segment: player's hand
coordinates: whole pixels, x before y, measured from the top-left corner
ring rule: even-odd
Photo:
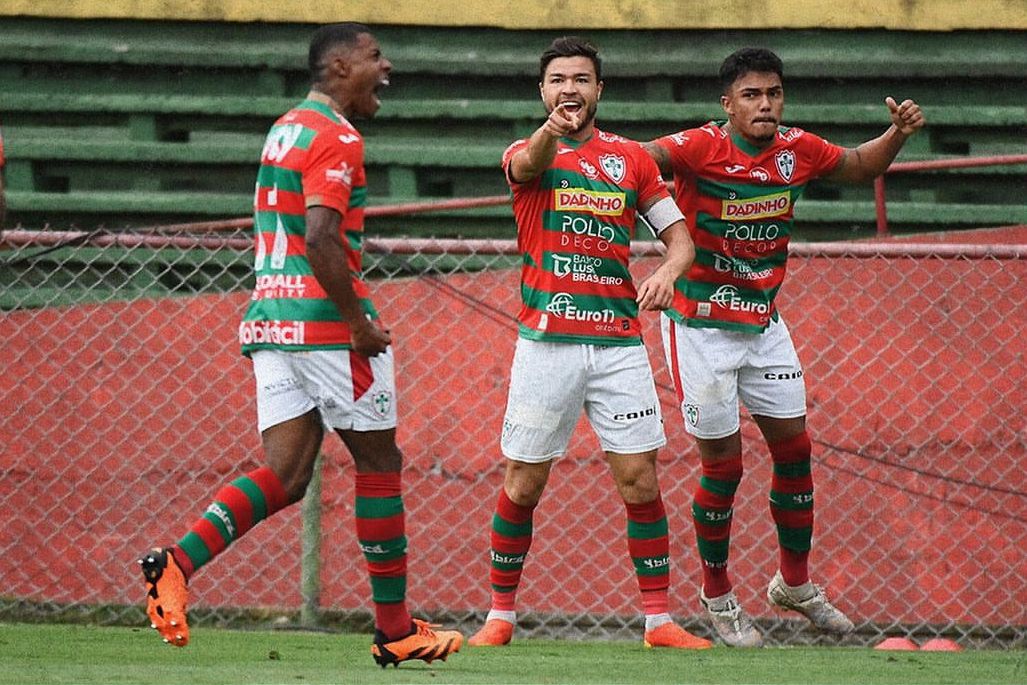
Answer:
[[[672,305],[675,291],[673,276],[665,273],[666,270],[661,268],[639,286],[637,300],[640,310],[651,311],[660,311],[668,309]]]
[[[920,108],[913,100],[907,99],[900,104],[896,104],[896,101],[891,97],[887,97],[885,103],[889,108],[893,124],[897,127],[900,132],[905,135],[911,135],[923,127],[926,123],[922,112]]]
[[[554,137],[562,137],[567,135],[578,129],[581,123],[583,109],[576,112],[568,111],[565,104],[560,104],[550,113],[543,127],[548,133]]]
[[[365,320],[364,324],[350,325],[352,349],[359,354],[369,357],[374,357],[385,352],[387,348],[392,342],[390,333],[380,328],[372,322]]]

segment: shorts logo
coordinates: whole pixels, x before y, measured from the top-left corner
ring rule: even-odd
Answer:
[[[789,150],[784,150],[775,154],[775,162],[778,172],[785,181],[790,182],[792,178],[795,167],[795,156],[793,151]]]
[[[392,406],[392,394],[388,391],[380,391],[373,396],[372,402],[374,410],[379,416],[386,417],[389,413]]]
[[[605,174],[616,183],[620,183],[625,178],[626,167],[625,158],[619,155],[605,154],[599,157],[600,164]]]
[[[686,404],[684,411],[685,418],[691,426],[697,426],[699,419],[699,406],[692,404]]]

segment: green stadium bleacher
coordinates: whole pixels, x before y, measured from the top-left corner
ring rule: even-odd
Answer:
[[[310,26],[130,21],[84,21],[7,18],[0,27],[0,120],[4,124],[10,219],[30,225],[127,225],[247,214],[261,140],[270,123],[306,92],[305,52]],[[883,131],[888,122],[883,96],[916,97],[928,114],[929,128],[906,145],[900,160],[933,159],[949,156],[1027,153],[1026,58],[1018,32],[755,31],[589,32],[603,50],[606,88],[598,119],[602,128],[643,140],[720,117],[715,73],[721,57],[732,46],[763,43],[779,51],[786,63],[786,123],[808,129],[841,144],[854,145]],[[378,117],[358,124],[366,137],[371,203],[502,194],[506,188],[497,163],[507,143],[534,130],[543,114],[536,87],[537,56],[553,34],[548,32],[389,26],[376,31],[396,70]],[[1024,222],[1023,165],[898,174],[888,177],[889,218],[899,230],[925,224],[938,228]],[[872,189],[816,183],[797,209],[801,229],[814,236],[866,230],[873,225]],[[439,235],[505,235],[511,224],[507,207],[368,221],[370,230]]]

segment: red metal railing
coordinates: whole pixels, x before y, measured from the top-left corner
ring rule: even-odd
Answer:
[[[886,174],[891,173],[962,168],[1019,164],[1027,163],[1027,155],[1002,155],[923,161],[895,162],[887,169]],[[874,184],[877,237],[888,236],[888,229],[886,205],[884,174],[875,179]]]

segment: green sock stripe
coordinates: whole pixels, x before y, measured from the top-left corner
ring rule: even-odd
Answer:
[[[646,523],[635,521],[629,519],[627,523],[627,537],[635,539],[651,539],[666,536],[668,535],[668,524],[666,516],[658,521],[651,523]]]
[[[246,476],[242,476],[231,482],[231,485],[241,490],[247,497],[250,500],[252,512],[252,524],[255,525],[267,517],[267,503],[263,492],[255,482]]]
[[[794,511],[813,510],[813,489],[800,493],[783,493],[773,490],[770,491],[770,501],[771,505],[780,509]]]
[[[211,523],[219,533],[227,546],[235,539],[234,531],[238,530],[233,516],[227,506],[219,502],[213,502],[201,517]]]
[[[404,513],[402,497],[398,496],[378,498],[373,498],[357,496],[355,499],[355,514],[357,518],[371,519],[388,518]]]
[[[491,585],[492,590],[499,593],[508,593],[516,591],[518,586],[516,585],[509,586],[492,584]]]
[[[734,496],[740,481],[732,481],[716,480],[703,475],[700,479],[700,487],[707,491],[721,496],[730,497]]]
[[[404,601],[406,594],[406,576],[398,577],[379,577],[371,576],[370,581],[372,592],[372,598],[375,603],[398,603]]]
[[[729,540],[717,541],[710,541],[698,536],[697,541],[700,557],[706,561],[716,563],[723,563],[727,561],[729,549]]]
[[[407,553],[407,539],[405,535],[393,539],[381,541],[359,541],[362,552],[367,560],[373,562],[383,562],[392,560],[401,557]]]
[[[812,532],[812,527],[796,528],[786,528],[781,526],[777,526],[778,538],[780,546],[786,549],[798,552],[805,552],[811,550]]]
[[[179,548],[183,551],[192,563],[194,568],[197,569],[208,562],[212,556],[209,550],[201,537],[194,532],[190,531],[177,543]]]
[[[774,475],[784,477],[794,477],[809,476],[811,473],[811,463],[808,459],[804,461],[791,463],[774,463],[773,470]]]
[[[512,523],[500,517],[498,513],[494,513],[492,521],[492,528],[498,534],[505,537],[521,537],[531,535],[533,531],[532,523],[530,520],[521,524]]]
[[[697,503],[693,502],[692,509],[693,520],[708,526],[730,525],[733,515],[733,506],[726,509],[708,509],[703,507]]]
[[[644,576],[657,576],[669,574],[669,556],[665,555],[654,557],[633,557],[632,559],[637,575]]]

